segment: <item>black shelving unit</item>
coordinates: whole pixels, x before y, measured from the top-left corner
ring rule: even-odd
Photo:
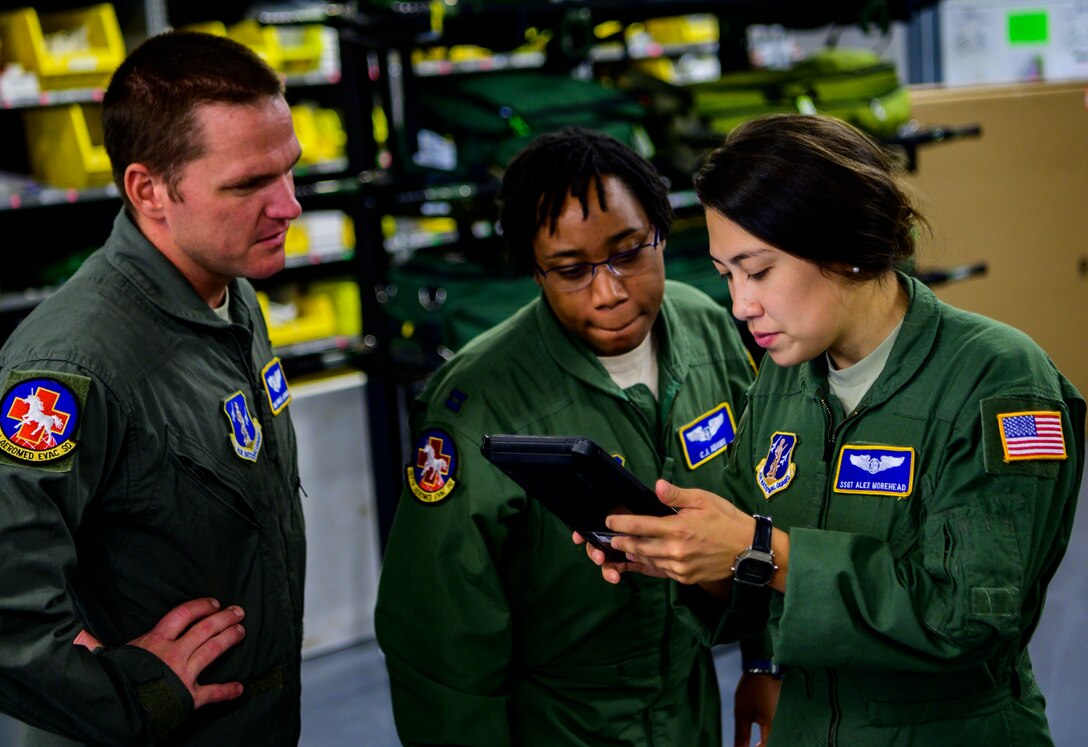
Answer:
[[[688,53],[716,54],[723,71],[747,68],[746,29],[752,23],[783,23],[794,28],[863,21],[878,24],[909,17],[928,2],[872,2],[868,0],[815,4],[790,0],[611,0],[496,2],[476,0],[444,5],[442,19],[432,17],[433,5],[425,2],[365,2],[330,21],[341,30],[345,85],[359,90],[358,101],[382,107],[390,124],[390,140],[384,144],[384,161],[367,143],[373,132],[366,116],[353,125],[359,152],[353,161],[364,170],[356,219],[361,247],[382,247],[381,216],[421,216],[436,208],[457,221],[457,234],[442,241],[445,249],[478,259],[495,259],[497,240],[474,238],[473,225],[492,211],[499,181],[491,178],[462,179],[413,165],[420,130],[419,93],[424,79],[530,70],[567,74],[644,59]],[[368,364],[379,521],[383,545],[394,513],[407,456],[406,408],[428,372],[451,353],[432,340],[432,349],[405,356],[398,350],[399,324],[385,312],[391,296],[399,290],[387,283],[392,267],[388,252],[368,251],[360,266],[365,326],[374,346]],[[593,24],[606,20],[627,23],[698,13],[711,13],[719,19],[719,42],[677,46],[653,45],[635,48],[615,39],[600,45],[593,39]],[[486,58],[460,61],[430,60],[412,63],[413,50],[461,44],[479,45],[495,53]],[[678,212],[699,210],[685,175],[668,174],[674,181],[671,201]],[[545,49],[518,50],[529,27],[553,32]]]
[[[499,184],[495,177],[464,179],[414,165],[420,127],[420,81],[438,76],[484,75],[518,69],[578,75],[635,61],[691,53],[717,55],[723,71],[747,67],[746,29],[752,23],[781,23],[793,27],[906,19],[933,0],[863,0],[816,4],[794,0],[532,0],[519,3],[481,0],[446,3],[440,25],[431,14],[436,6],[428,2],[362,0],[348,3],[268,4],[269,10],[252,14],[263,24],[323,23],[338,30],[340,71],[287,77],[288,100],[313,99],[339,110],[348,136],[345,160],[298,169],[295,189],[305,209],[336,209],[345,212],[354,224],[357,247],[321,262],[292,261],[282,273],[257,285],[267,287],[339,273],[356,279],[361,293],[362,335],[305,342],[279,350],[289,375],[347,365],[365,370],[380,533],[383,544],[396,506],[407,450],[406,407],[428,373],[450,353],[437,338],[413,349],[403,346],[405,327],[387,312],[398,291],[389,278],[401,254],[455,252],[492,265],[501,252],[494,233],[492,204]],[[103,242],[120,202],[113,186],[80,191],[33,188],[0,193],[0,229],[11,235],[32,235],[38,226],[58,223],[57,215],[94,217],[76,239],[57,237],[48,254],[54,259]],[[115,3],[129,46],[167,27],[215,19],[230,23],[240,20],[257,4],[249,0],[121,0]],[[627,46],[621,34],[600,44],[593,37],[594,24],[606,20],[628,23],[697,13],[712,14],[719,19],[719,42],[684,45]],[[0,340],[17,320],[50,292],[50,288],[13,280],[6,271],[0,282]],[[412,246],[401,237],[388,244],[382,226],[386,215],[422,219],[438,214],[454,219],[457,229]],[[101,101],[102,90],[93,88],[0,100],[0,137],[20,109]],[[412,63],[414,49],[475,43],[495,52],[483,60]],[[671,200],[678,212],[699,210],[684,174],[668,174],[674,180]],[[552,38],[545,48],[515,53],[529,27],[551,31]],[[389,137],[378,142],[374,112],[385,113]],[[87,0],[59,0],[57,8],[87,6]],[[26,3],[0,0],[0,12]],[[900,144],[913,149],[920,140]]]

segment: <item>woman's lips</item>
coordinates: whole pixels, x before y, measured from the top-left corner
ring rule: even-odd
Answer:
[[[769,348],[777,337],[779,333],[757,333],[753,332],[753,337],[757,345],[764,349]]]

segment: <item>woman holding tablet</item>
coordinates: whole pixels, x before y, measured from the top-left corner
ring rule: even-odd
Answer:
[[[897,184],[887,156],[868,137],[842,122],[821,116],[777,115],[745,123],[711,154],[695,180],[709,227],[711,260],[732,291],[734,313],[768,352],[729,451],[722,496],[658,482],[658,496],[680,512],[674,517],[612,516],[608,528],[631,535],[612,542],[631,562],[606,564],[598,550],[588,549],[610,583],[629,570],[668,576],[682,583],[678,597],[684,615],[710,643],[744,634],[764,620],[784,676],[771,745],[1050,745],[1042,695],[1035,684],[1026,647],[1041,614],[1045,592],[1068,544],[1084,460],[1085,402],[1029,337],[995,321],[949,307],[918,281],[897,270],[913,257],[915,227],[922,220]]]

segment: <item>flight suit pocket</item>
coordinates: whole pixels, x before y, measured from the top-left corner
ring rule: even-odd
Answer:
[[[176,474],[176,486],[179,499],[185,498],[197,505],[204,505],[208,511],[221,512],[234,521],[253,527],[260,526],[256,513],[246,499],[240,486],[240,482],[227,467],[213,457],[199,444],[168,426],[167,432],[167,467],[173,467]]]
[[[157,542],[145,548],[160,574],[172,576],[171,585],[182,591],[182,598],[210,595],[225,603],[241,603],[260,590],[260,520],[243,493],[241,479],[194,440],[168,426],[165,452],[162,457],[157,494],[159,503],[152,519],[159,525]]]
[[[957,507],[928,517],[923,536],[924,568],[947,592],[933,597],[923,618],[929,627],[952,640],[977,638],[983,635],[1013,636],[1017,634],[1022,598],[1023,561],[1017,539],[1016,526],[1029,521],[1020,498],[1011,494],[997,497],[980,497],[973,504]]]

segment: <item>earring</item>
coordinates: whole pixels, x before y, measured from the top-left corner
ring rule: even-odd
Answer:
[[[852,273],[856,274],[860,272],[860,268],[858,266],[854,266],[850,269]]]

